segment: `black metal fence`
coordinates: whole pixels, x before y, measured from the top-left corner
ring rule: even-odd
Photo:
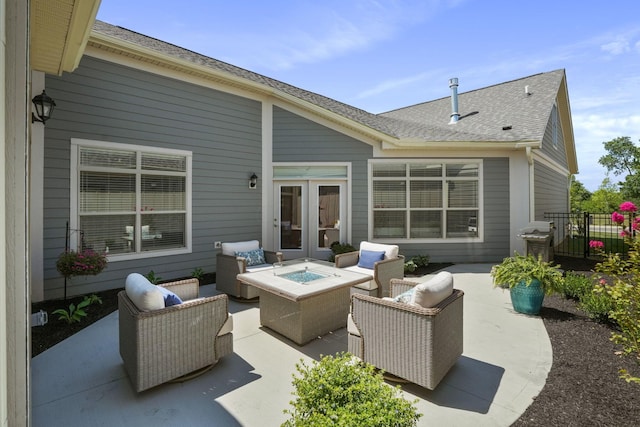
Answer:
[[[628,253],[628,246],[621,235],[623,228],[612,221],[610,213],[579,212],[581,213],[544,213],[545,221],[552,221],[555,227],[554,236],[554,253],[558,255],[587,257],[594,257],[598,255],[597,251],[589,247],[589,241],[598,240],[604,243],[604,251],[624,254]],[[628,229],[633,220],[634,216],[628,216],[626,223]]]

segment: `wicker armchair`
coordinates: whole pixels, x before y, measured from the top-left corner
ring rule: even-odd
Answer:
[[[426,308],[360,294],[352,294],[351,313],[348,320],[348,351],[368,363],[391,374],[432,390],[436,387],[462,354],[463,348],[463,291],[454,289],[449,296],[430,308]],[[420,283],[403,280],[391,280],[392,296],[397,296]]]
[[[228,310],[228,297],[224,295],[202,298],[198,298],[198,279],[190,279],[159,285],[170,290],[183,300],[182,304],[149,311],[141,311],[128,295],[126,290],[118,293],[119,325],[119,348],[125,369],[136,391],[142,391],[217,363],[220,358],[233,352],[232,322]]]
[[[241,251],[246,252],[261,248],[258,240],[244,242],[222,243],[222,251],[216,255],[216,287],[218,291],[223,292],[232,297],[243,299],[253,299],[259,297],[259,292],[257,288],[238,281],[236,277],[239,274],[258,270],[264,268],[271,268],[272,264],[283,261],[283,254],[280,252],[276,252],[264,250],[265,263],[260,265],[248,265],[247,258],[241,256],[237,256],[236,252]]]
[[[357,272],[370,275],[372,279],[370,282],[352,288],[354,292],[366,294],[381,297],[388,297],[390,294],[390,281],[394,278],[399,279],[404,277],[404,256],[398,254],[399,249],[397,245],[388,245],[366,242],[361,242],[359,251],[356,251],[335,255],[335,266],[338,268],[345,268]],[[384,259],[375,262],[372,269],[359,267],[361,251],[385,251]]]

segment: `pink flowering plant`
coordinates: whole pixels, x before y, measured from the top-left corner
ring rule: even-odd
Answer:
[[[591,241],[589,245],[604,256],[604,260],[598,264],[595,269],[599,279],[592,292],[597,295],[607,295],[612,299],[612,308],[607,315],[619,326],[610,336],[613,342],[622,346],[622,350],[618,354],[630,357],[640,366],[640,286],[638,282],[640,278],[640,241],[631,230],[639,230],[640,222],[635,216],[637,209],[636,205],[631,202],[625,202],[620,205],[620,211],[628,213],[629,217],[629,228],[624,225],[625,215],[616,212],[612,213],[612,220],[623,227],[621,235],[629,245],[629,250],[626,258],[618,253],[604,253],[604,245],[598,241]],[[624,369],[620,369],[620,376],[628,382],[640,384],[640,379]]]
[[[107,259],[105,254],[94,251],[90,249],[85,249],[85,250],[78,252],[71,250],[61,253],[56,263],[56,268],[58,272],[66,278],[74,276],[91,275],[96,275],[103,271],[107,264]]]

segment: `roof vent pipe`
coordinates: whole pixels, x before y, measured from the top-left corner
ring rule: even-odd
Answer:
[[[457,123],[460,116],[458,109],[458,95],[457,91],[458,83],[458,78],[450,78],[449,81],[449,86],[451,89],[451,105],[452,111],[450,120],[449,124],[453,124]]]

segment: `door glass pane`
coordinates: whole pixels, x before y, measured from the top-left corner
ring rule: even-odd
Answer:
[[[302,249],[302,190],[301,186],[282,186],[280,192],[280,245],[281,249]]]
[[[339,236],[340,202],[340,186],[336,185],[320,185],[318,188],[318,246],[322,248],[329,248],[332,243],[340,240]]]

